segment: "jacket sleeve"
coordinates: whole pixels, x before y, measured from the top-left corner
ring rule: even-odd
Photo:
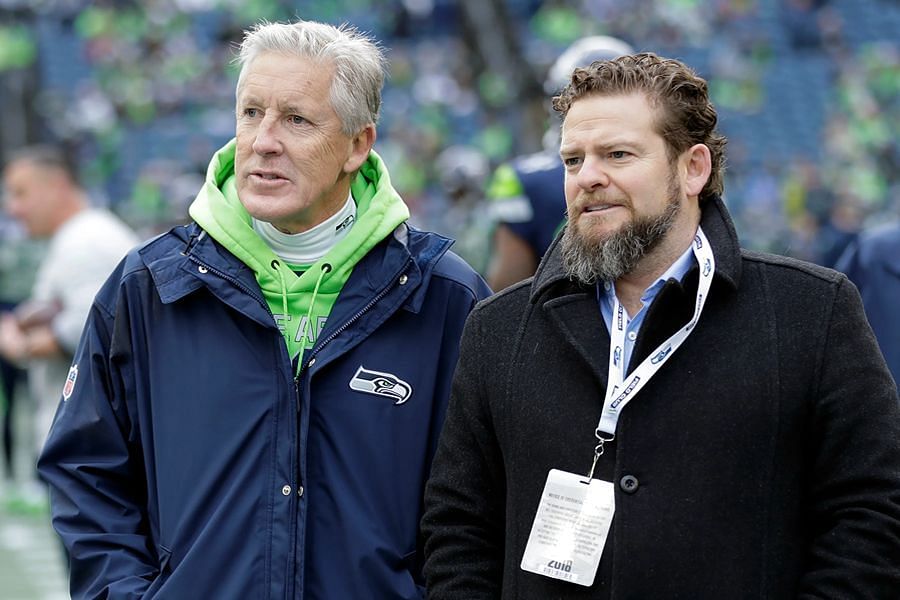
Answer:
[[[483,334],[478,322],[476,309],[468,319],[462,335],[459,362],[453,379],[449,407],[425,495],[425,510],[422,522],[425,556],[424,570],[429,600],[474,600],[499,598],[503,571],[503,557],[505,486],[500,452],[485,402],[484,383],[481,367],[486,359],[482,352]]]
[[[122,599],[141,598],[158,571],[157,562],[148,531],[146,491],[140,448],[126,408],[126,385],[121,373],[129,362],[130,347],[117,356],[111,349],[116,319],[96,301],[91,309],[69,376],[71,395],[64,394],[38,464],[39,473],[49,485],[52,521],[70,556],[70,591],[73,599],[113,598]],[[100,293],[114,287],[115,274]]]
[[[841,276],[831,316],[826,323],[825,345],[821,352],[819,387],[814,396],[812,411],[813,426],[810,499],[812,538],[806,569],[799,590],[798,598],[896,598],[900,585],[900,403],[897,392],[864,314],[858,292]]]

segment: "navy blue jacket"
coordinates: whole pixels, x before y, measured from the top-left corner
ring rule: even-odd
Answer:
[[[520,224],[508,224],[511,228],[529,242],[538,257],[542,257],[549,247],[565,221],[566,204],[564,191],[565,169],[557,154],[551,154],[552,164],[533,170],[525,169],[520,161],[514,167],[532,207],[534,217],[529,222]]]
[[[314,347],[307,351],[299,378],[251,270],[194,224],[172,230],[130,253],[98,293],[82,338],[68,386],[38,466],[50,486],[53,523],[70,553],[72,598],[273,599],[421,599],[419,528],[424,485],[443,419],[464,320],[476,302],[490,293],[485,283],[460,259],[448,251],[450,240],[402,226],[357,264]]]
[[[865,232],[850,244],[835,267],[844,272],[859,289],[869,322],[878,340],[880,348],[896,382],[900,383],[900,302],[900,223],[892,223],[877,227]]]
[[[499,221],[524,240],[539,259],[544,255],[565,221],[566,203],[564,190],[565,168],[557,152],[544,151],[517,158],[510,164],[521,189],[521,195],[514,198],[515,203],[521,202],[528,203],[523,215],[513,210],[510,215],[499,211]],[[498,203],[510,199],[497,199]]]

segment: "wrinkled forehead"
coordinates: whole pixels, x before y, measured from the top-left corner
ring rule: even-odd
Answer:
[[[235,91],[236,97],[240,96],[248,76],[259,71],[261,63],[278,65],[280,74],[287,77],[289,71],[300,70],[316,74],[328,73],[329,77],[329,86],[334,74],[335,68],[333,60],[327,58],[311,56],[304,54],[297,54],[272,50],[259,52],[242,65],[238,75]]]

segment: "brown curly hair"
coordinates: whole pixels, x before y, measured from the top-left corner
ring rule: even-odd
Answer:
[[[709,148],[711,156],[711,174],[699,197],[701,203],[713,195],[721,195],[724,190],[725,152],[726,138],[716,131],[717,113],[709,98],[707,82],[686,65],[678,60],[661,57],[653,53],[645,52],[592,63],[589,67],[575,69],[567,86],[553,100],[553,108],[564,118],[574,102],[583,97],[593,95],[617,95],[641,92],[645,94],[650,105],[659,109],[656,130],[665,141],[669,160],[673,161],[683,152],[695,144],[704,144]]]

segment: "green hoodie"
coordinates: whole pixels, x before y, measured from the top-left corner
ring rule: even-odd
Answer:
[[[349,233],[334,246],[324,257],[312,265],[285,265],[253,229],[251,217],[238,198],[234,170],[235,140],[232,140],[215,154],[208,168],[206,182],[189,209],[190,216],[217,241],[252,269],[266,301],[283,335],[292,360],[313,345],[353,268],[373,247],[392,233],[395,228],[409,218],[408,208],[391,185],[388,172],[380,157],[372,150],[351,184],[351,194],[357,205],[357,218]],[[290,268],[298,267],[306,269],[300,276]]]

